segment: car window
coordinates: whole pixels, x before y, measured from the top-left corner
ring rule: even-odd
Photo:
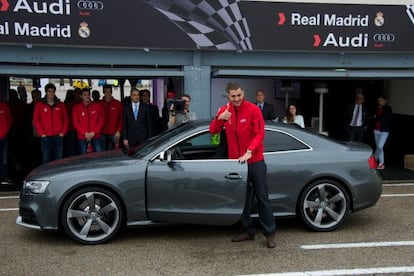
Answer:
[[[162,133],[158,136],[150,138],[138,147],[126,153],[137,158],[141,158],[155,149],[159,148],[160,147],[168,141],[181,133],[191,129],[195,127],[195,126],[191,124],[190,124],[185,123],[181,124],[177,127],[170,129]]]
[[[215,159],[219,158],[217,155],[217,145],[212,138],[212,135],[208,132],[210,131],[206,131],[195,135],[188,138],[176,145],[172,149],[172,160],[196,160],[211,159]]]
[[[264,143],[265,152],[272,152],[287,151],[296,150],[309,149],[309,147],[300,141],[286,133],[274,130],[266,130],[265,136]]]

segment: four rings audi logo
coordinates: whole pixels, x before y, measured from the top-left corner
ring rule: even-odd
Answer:
[[[375,42],[394,42],[395,40],[395,36],[394,34],[380,33],[376,33],[378,34],[374,34],[373,38]]]
[[[104,6],[103,2],[102,1],[88,0],[81,0],[77,2],[77,7],[82,10],[103,10]]]

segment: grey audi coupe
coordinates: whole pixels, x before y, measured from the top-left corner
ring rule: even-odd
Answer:
[[[247,165],[222,155],[221,147],[208,131],[209,121],[197,121],[181,125],[149,140],[135,149],[128,151],[119,150],[91,153],[52,162],[36,168],[26,178],[21,189],[19,215],[15,221],[18,225],[41,230],[62,230],[73,239],[84,244],[99,244],[112,239],[121,228],[163,223],[180,223],[218,225],[230,225],[238,222],[244,206],[247,182]],[[376,162],[368,145],[350,142],[341,142],[305,129],[285,124],[266,122],[265,147],[269,193],[275,217],[298,216],[309,229],[317,231],[331,231],[342,225],[350,213],[375,205],[382,192],[382,180],[376,169]],[[252,216],[258,215],[253,211]]]

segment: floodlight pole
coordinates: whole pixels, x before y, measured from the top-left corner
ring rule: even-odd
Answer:
[[[323,129],[323,110],[324,104],[323,97],[324,99],[324,94],[328,93],[328,88],[324,87],[318,87],[316,88],[315,89],[315,93],[319,94],[319,128],[319,133],[327,135],[327,134]]]

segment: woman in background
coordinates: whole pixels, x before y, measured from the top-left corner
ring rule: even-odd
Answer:
[[[374,135],[376,148],[375,151],[375,156],[378,162],[378,169],[382,169],[381,170],[385,168],[384,161],[384,151],[383,149],[388,137],[390,129],[392,116],[392,109],[386,102],[386,98],[383,96],[379,96],[377,99],[378,105],[377,109],[374,115]]]
[[[298,114],[299,113],[297,107],[297,105],[293,103],[290,103],[287,108],[286,113],[286,115],[283,120],[284,123],[295,124],[296,124],[303,128],[305,127],[304,123],[304,119],[303,116]]]

